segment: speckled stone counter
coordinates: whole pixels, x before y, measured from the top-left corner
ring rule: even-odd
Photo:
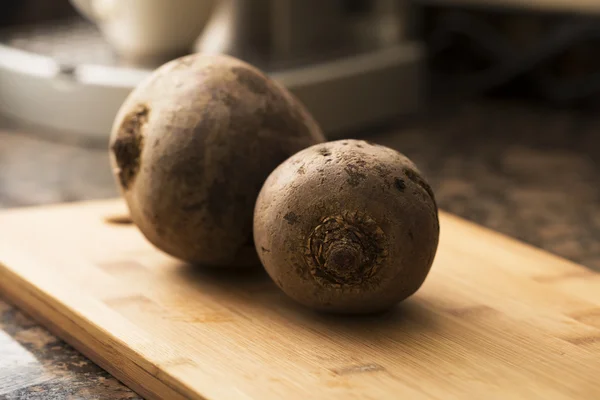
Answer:
[[[86,399],[139,399],[139,397],[100,368],[15,309],[0,300],[0,373],[0,398],[10,400],[37,399],[41,400]]]
[[[484,101],[428,114],[397,128],[384,129],[367,136],[370,140],[395,147],[414,160],[429,179],[441,208],[600,271],[600,115],[543,109],[524,104]],[[131,399],[137,396],[70,347],[50,334],[14,308],[0,300],[0,399]],[[34,136],[0,132],[0,207],[13,207],[116,196],[104,146],[86,147],[67,142],[59,143]]]

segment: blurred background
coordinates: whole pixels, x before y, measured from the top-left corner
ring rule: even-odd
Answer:
[[[598,166],[600,117],[595,112],[600,92],[600,60],[596,48],[600,41],[600,3],[593,0],[178,0],[2,0],[0,8],[0,207],[21,206],[117,196],[108,165],[107,140],[115,113],[130,90],[159,65],[181,55],[196,52],[231,54],[254,64],[284,84],[306,104],[332,140],[341,137],[368,137],[396,148],[415,160],[432,182],[442,208],[600,270]]]
[[[288,87],[316,117],[330,139],[360,137],[394,147],[415,161],[432,185],[440,208],[600,271],[600,55],[600,0],[1,0],[0,5],[0,209],[113,197],[119,195],[108,164],[108,138],[115,113],[128,93],[156,67],[173,58],[193,52],[227,53],[252,63]],[[56,348],[35,356],[61,377],[49,384],[57,393],[82,394],[83,398],[106,398],[109,392],[120,398],[135,398],[134,394],[51,335],[39,332],[33,323],[0,300],[0,327],[8,332],[34,332]],[[30,398],[28,392],[15,391],[12,398]]]
[[[227,53],[252,63],[283,83],[306,104],[332,140],[341,137],[366,137],[394,147],[413,158],[432,182],[441,208],[600,270],[600,224],[598,167],[600,118],[596,111],[600,90],[600,62],[596,48],[600,41],[600,3],[593,0],[178,0],[3,0],[0,4],[0,207],[12,207],[112,197],[118,195],[108,166],[107,143],[113,116],[130,90],[162,63],[191,52]]]

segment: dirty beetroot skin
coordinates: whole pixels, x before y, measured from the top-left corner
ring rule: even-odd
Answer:
[[[299,152],[277,167],[265,182],[257,200],[254,218],[254,241],[262,263],[273,280],[291,298],[314,309],[339,313],[369,313],[383,311],[413,294],[420,288],[429,272],[437,250],[439,235],[438,211],[432,190],[413,163],[400,153],[386,147],[355,140],[342,140],[312,146]]]
[[[299,150],[325,140],[320,129],[301,104],[285,89],[248,64],[228,56],[194,54],[177,59],[160,67],[131,93],[117,114],[110,139],[110,157],[115,176],[134,222],[148,240],[161,250],[185,261],[212,266],[241,266],[259,263],[252,241],[252,216],[256,198],[264,181],[277,165]]]

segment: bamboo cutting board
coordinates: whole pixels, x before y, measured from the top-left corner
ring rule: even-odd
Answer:
[[[126,212],[120,200],[7,211],[0,215],[0,293],[146,398],[159,399],[513,399],[600,399],[600,275],[442,212],[440,247],[432,270],[421,291],[389,313],[373,317],[343,318],[312,313],[288,301],[261,271],[244,275],[200,270],[174,260],[151,247],[134,227],[109,218]]]

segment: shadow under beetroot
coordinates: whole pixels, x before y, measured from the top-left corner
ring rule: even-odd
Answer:
[[[279,289],[261,266],[249,268],[214,268],[183,264],[175,272],[194,288],[222,300],[224,305],[235,308],[235,313],[254,319],[263,317],[270,321],[283,321],[287,324],[294,325],[301,329],[307,329],[340,333],[339,337],[345,337],[351,340],[374,340],[388,338],[390,333],[398,330],[415,332],[430,332],[439,330],[435,315],[429,310],[414,296],[398,304],[391,309],[371,314],[351,314],[345,315],[316,311],[295,302]]]

